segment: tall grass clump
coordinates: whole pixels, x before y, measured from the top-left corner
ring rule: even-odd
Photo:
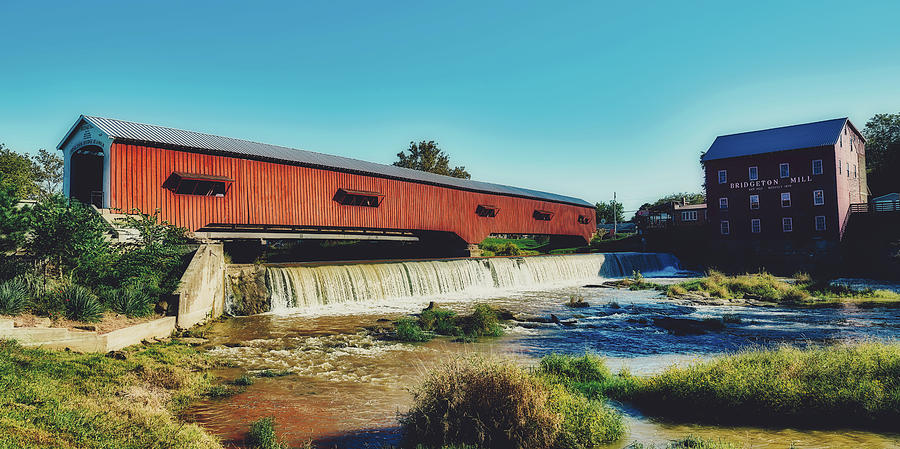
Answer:
[[[418,321],[408,317],[404,317],[395,322],[395,330],[397,338],[401,341],[412,342],[422,342],[427,341],[431,338],[420,328]]]
[[[60,301],[64,303],[66,317],[72,320],[87,322],[95,322],[99,320],[103,312],[103,308],[101,303],[97,297],[91,291],[84,287],[77,285],[69,285],[62,290],[59,294]]]
[[[107,305],[115,312],[131,317],[141,317],[149,315],[152,311],[151,304],[152,300],[150,296],[140,288],[133,286],[128,286],[110,291],[106,296]]]
[[[772,424],[785,424],[808,426],[848,425],[875,428],[888,428],[900,421],[900,344],[868,342],[850,345],[798,348],[787,346],[769,350],[752,350],[682,367],[673,367],[660,374],[644,378],[629,377],[630,388],[614,394],[620,399],[630,401],[651,414],[716,422]]]
[[[422,311],[418,321],[419,325],[423,330],[443,335],[461,335],[462,329],[456,324],[457,316],[456,312],[449,310],[436,307],[430,307]]]
[[[671,441],[665,445],[647,444],[639,442],[632,443],[624,449],[739,449],[740,446],[724,440],[715,440],[698,437],[692,435],[681,439]]]
[[[265,417],[253,423],[248,434],[248,442],[253,448],[260,449],[287,449],[287,446],[278,441],[275,429],[275,420],[271,417]]]
[[[414,406],[401,418],[406,446],[414,447],[418,444],[427,447],[470,445],[480,447],[554,449],[592,447],[613,441],[621,436],[624,430],[621,416],[598,401],[573,393],[560,384],[554,384],[509,362],[491,361],[475,357],[455,359],[429,373],[422,385],[413,392]]]
[[[476,304],[471,314],[463,317],[459,320],[459,324],[464,334],[468,336],[475,337],[491,336],[492,337],[500,336],[504,333],[499,323],[499,319],[497,313],[493,308],[486,304]]]
[[[667,290],[667,296],[673,297],[687,294],[689,292],[695,292],[718,298],[729,299],[733,298],[752,299],[775,302],[800,303],[811,300],[812,296],[800,286],[791,284],[779,279],[770,273],[764,272],[734,276],[729,276],[714,270],[710,270],[705,278],[685,282],[669,286]]]
[[[28,286],[18,278],[6,281],[0,284],[0,315],[17,315],[23,313],[28,303],[29,295]]]
[[[413,391],[414,405],[401,419],[405,441],[411,446],[418,444],[434,447],[455,444],[467,444],[483,447],[526,448],[550,448],[561,425],[562,417],[548,406],[550,392],[546,385],[520,368],[508,362],[494,362],[474,357],[454,359],[428,374],[422,385]]]

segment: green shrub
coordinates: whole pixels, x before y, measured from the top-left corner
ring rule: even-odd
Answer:
[[[476,304],[471,315],[463,317],[460,324],[464,334],[475,337],[490,336],[496,337],[503,335],[503,330],[499,323],[499,319],[495,310],[487,304]]]
[[[638,442],[633,443],[624,449],[737,449],[741,447],[733,443],[722,440],[715,440],[692,436],[672,441],[663,446],[658,446],[654,444],[646,444]]]
[[[432,307],[422,311],[419,317],[419,324],[422,330],[434,332],[443,335],[459,335],[462,331],[456,323],[457,314],[449,310]]]
[[[453,359],[428,374],[422,385],[413,391],[414,404],[401,418],[405,440],[409,446],[420,444],[430,447],[459,444],[496,448],[551,448],[562,425],[562,416],[549,407],[550,391],[546,384],[509,362],[493,362],[478,358]]]
[[[505,256],[517,256],[522,255],[522,249],[517,245],[511,242],[507,242],[502,244],[498,249],[494,251],[496,255]]]
[[[275,420],[271,417],[266,417],[254,422],[251,426],[247,439],[249,444],[258,449],[286,449],[287,446],[278,441],[275,429]]]
[[[408,317],[403,317],[396,322],[396,333],[397,337],[400,341],[413,342],[421,342],[428,341],[430,338],[421,328],[416,320]]]
[[[900,421],[900,343],[860,343],[862,344],[800,349],[786,346],[771,350],[752,350],[684,367],[673,367],[660,374],[644,378],[630,378],[630,389],[614,394],[618,399],[631,401],[650,414],[716,422],[724,421],[743,424],[769,424],[811,426],[833,425],[890,428]]]
[[[280,370],[276,371],[271,369],[266,369],[256,373],[257,377],[267,378],[271,378],[287,376],[291,374],[291,371],[287,370]]]
[[[152,301],[149,295],[139,288],[132,286],[127,286],[122,288],[113,290],[108,293],[106,300],[107,305],[115,312],[132,317],[140,317],[149,315],[152,311],[151,303]]]
[[[254,381],[252,377],[245,374],[233,380],[233,385],[244,386],[248,386],[253,385]]]
[[[567,381],[582,382],[603,382],[610,378],[611,374],[609,370],[606,366],[602,358],[592,354],[586,354],[582,356],[576,356],[557,354],[553,353],[542,358],[539,365],[539,372],[546,375],[559,379]]]
[[[562,420],[560,430],[555,439],[553,448],[570,449],[591,448],[610,443],[619,439],[625,433],[625,426],[621,415],[606,406],[598,400],[589,399],[579,394],[571,392],[561,385],[553,385],[551,389],[551,393],[548,403],[550,408],[562,416]]]
[[[59,298],[64,304],[66,317],[72,320],[87,322],[94,322],[99,320],[103,311],[101,303],[96,296],[84,287],[77,285],[71,285],[64,288],[59,294]]]
[[[20,314],[25,310],[29,297],[27,285],[17,278],[1,283],[0,286],[0,315],[16,315]]]

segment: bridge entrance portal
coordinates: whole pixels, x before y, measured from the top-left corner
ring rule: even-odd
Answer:
[[[99,208],[103,208],[103,177],[104,157],[102,151],[99,147],[87,147],[79,150],[71,156],[70,175],[70,196],[86,204],[91,204]]]

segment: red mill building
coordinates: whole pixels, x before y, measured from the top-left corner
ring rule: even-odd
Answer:
[[[708,215],[711,232],[725,241],[747,248],[781,250],[819,250],[831,248],[842,238],[851,203],[867,203],[867,188],[865,174],[865,139],[847,118],[721,136],[717,137],[701,160],[705,168]]]

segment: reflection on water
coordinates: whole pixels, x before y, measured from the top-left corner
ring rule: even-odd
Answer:
[[[603,354],[614,371],[624,366],[636,373],[655,373],[674,363],[684,363],[743,348],[801,341],[828,343],[872,338],[885,339],[897,337],[900,326],[900,310],[844,308],[817,310],[680,305],[660,297],[656,292],[569,287],[560,287],[541,291],[520,292],[486,300],[517,313],[577,319],[577,326],[564,328],[553,324],[532,324],[508,328],[506,336],[468,345],[437,340],[420,345],[379,341],[368,336],[364,329],[419,309],[426,305],[413,300],[383,308],[376,304],[347,315],[346,310],[335,309],[336,314],[321,316],[272,314],[232,319],[215,325],[210,332],[210,352],[232,362],[235,367],[220,370],[221,377],[234,378],[249,370],[290,370],[293,375],[277,378],[260,378],[243,393],[229,398],[202,402],[185,414],[228,441],[241,441],[250,423],[264,416],[276,416],[280,435],[293,446],[309,440],[328,443],[324,447],[374,447],[397,441],[397,415],[410,405],[409,388],[417,384],[425,372],[448,357],[473,353],[514,358],[528,365],[549,352],[578,353],[588,351]],[[900,447],[900,435],[874,433],[856,430],[820,431],[747,427],[719,427],[659,422],[641,416],[639,412],[623,406],[629,426],[629,435],[610,448],[620,448],[635,440],[660,442],[691,434],[732,440],[750,448],[777,448],[866,447],[873,448]],[[698,318],[720,317],[724,314],[738,315],[740,323],[726,325],[725,331],[678,337],[654,326],[652,318],[662,316]],[[582,295],[591,307],[571,310],[563,305],[571,295]],[[441,305],[463,312],[472,307],[472,300],[445,300]]]

